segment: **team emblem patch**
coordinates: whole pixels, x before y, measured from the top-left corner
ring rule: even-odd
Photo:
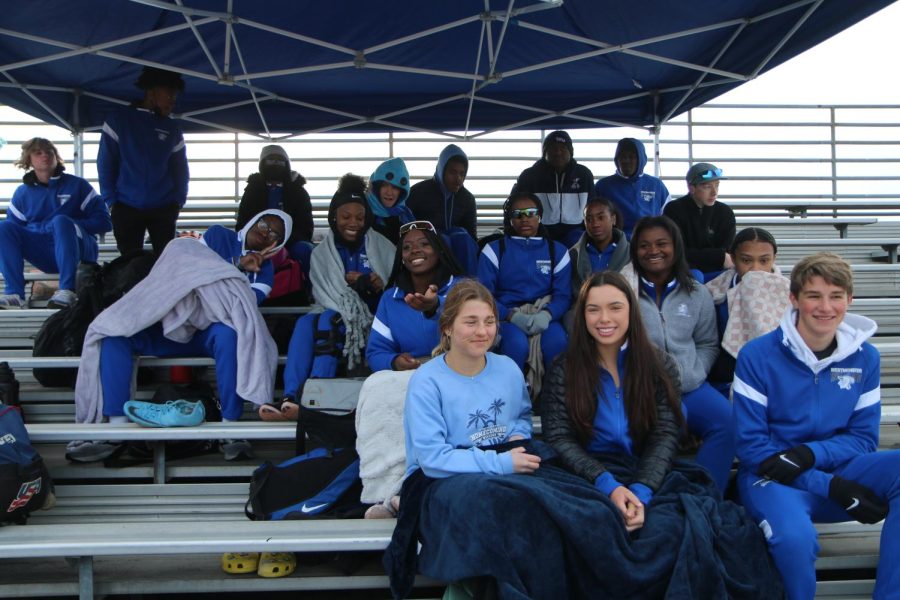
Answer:
[[[165,141],[169,135],[169,132],[163,129],[156,128],[155,130],[160,141]]]
[[[550,275],[552,268],[551,261],[547,260],[536,260],[536,267],[537,271],[543,275]]]
[[[830,380],[838,385],[839,389],[844,390],[851,390],[854,383],[860,383],[862,378],[862,368],[843,368],[833,367],[830,371]]]
[[[650,202],[655,198],[655,191],[641,191],[640,193],[643,201]]]

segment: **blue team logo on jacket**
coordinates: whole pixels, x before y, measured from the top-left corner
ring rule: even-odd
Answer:
[[[536,260],[536,267],[537,271],[543,275],[550,275],[552,268],[552,264],[550,260]]]
[[[165,141],[169,135],[168,131],[164,129],[156,128],[155,130],[157,133],[158,139],[161,141]]]
[[[574,177],[571,183],[570,188],[573,190],[579,190],[581,186],[580,185],[580,177]]]
[[[640,192],[642,200],[646,202],[652,202],[654,199],[657,192],[653,191],[643,190]]]
[[[58,193],[57,198],[60,204],[64,204],[70,200],[71,198],[71,194],[59,194]]]
[[[831,382],[836,382],[839,388],[843,390],[851,390],[854,383],[858,383],[861,382],[862,376],[862,368],[844,368],[832,367],[830,372],[831,376],[830,378]]]
[[[507,425],[497,425],[497,419],[505,405],[505,401],[499,398],[495,398],[490,404],[487,410],[478,409],[468,415],[467,427],[471,430],[476,430],[468,436],[472,443],[477,446],[495,444],[503,442],[506,437]]]

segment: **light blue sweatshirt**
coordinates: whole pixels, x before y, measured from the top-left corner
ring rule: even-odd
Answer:
[[[480,448],[506,442],[514,434],[530,440],[532,433],[531,405],[521,371],[514,361],[505,356],[488,353],[485,368],[472,378],[453,371],[446,363],[445,356],[439,356],[418,368],[410,380],[404,410],[407,476],[420,467],[428,477],[441,478],[463,473],[510,474],[514,471],[510,452],[500,453]]]

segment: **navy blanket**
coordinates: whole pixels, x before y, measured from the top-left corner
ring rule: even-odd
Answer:
[[[647,507],[645,526],[630,535],[611,501],[585,481],[546,463],[533,476],[460,475],[434,481],[420,475],[408,483],[419,492],[403,495],[397,531],[385,558],[396,597],[408,595],[414,574],[416,531],[423,547],[417,561],[418,572],[445,582],[488,576],[495,580],[500,599],[546,598],[664,598],[668,599],[783,598],[780,576],[770,559],[762,533],[739,506],[723,500],[706,472],[693,463],[678,463]],[[628,457],[603,457],[605,464],[620,481],[629,481],[635,462]],[[422,503],[415,507],[417,495]]]

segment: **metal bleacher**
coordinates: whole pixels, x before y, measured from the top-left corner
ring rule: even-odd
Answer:
[[[121,594],[302,592],[327,591],[337,598],[352,591],[369,590],[365,597],[389,597],[388,582],[379,560],[395,524],[389,520],[250,522],[243,513],[250,473],[262,461],[282,461],[293,454],[294,425],[261,422],[249,405],[241,422],[167,431],[126,426],[95,428],[75,425],[72,389],[41,387],[33,377],[31,367],[52,365],[75,369],[77,357],[42,363],[30,357],[34,333],[53,312],[36,303],[28,310],[0,311],[0,362],[9,361],[22,385],[21,399],[31,435],[56,480],[57,506],[33,514],[27,526],[0,528],[0,597],[78,596],[87,598]],[[840,188],[854,177],[818,176],[768,177],[778,190],[756,190],[722,198],[736,210],[738,229],[755,224],[771,231],[779,242],[778,263],[786,275],[802,256],[824,248],[837,252],[853,265],[855,285],[854,311],[874,319],[880,325],[873,342],[882,354],[882,404],[881,449],[900,449],[900,269],[895,253],[900,240],[900,199],[892,192]],[[881,525],[842,524],[820,525],[817,598],[871,598]],[[203,230],[216,223],[232,228],[241,184],[259,157],[240,149],[236,135],[232,162],[201,158],[197,171],[208,168],[204,191],[189,199],[178,223],[179,230]],[[307,552],[366,552],[362,567],[349,577],[330,564],[301,564],[292,576],[279,579],[225,575],[220,568],[220,554],[227,551],[283,551]],[[467,180],[478,196],[479,234],[488,234],[499,225],[502,202],[515,175],[534,160],[493,148],[489,139],[486,150],[471,152],[472,170]],[[667,124],[662,145],[679,149],[683,139],[708,147],[692,151],[663,151],[661,155],[682,157],[669,161],[665,181],[677,198],[688,157],[710,156],[730,174],[722,194],[765,177],[735,175],[745,155],[722,156],[714,136],[699,131],[712,123],[698,119]],[[326,228],[327,203],[338,175],[348,171],[368,173],[382,158],[358,159],[365,166],[347,166],[331,157],[319,157],[318,139],[284,141],[307,178],[317,228]],[[77,439],[143,439],[156,451],[151,459],[110,468],[101,464],[71,464],[64,459],[65,441]],[[166,455],[166,441],[241,437],[252,440],[257,460],[227,464],[217,452],[176,459]],[[436,151],[409,151],[420,139],[404,140],[400,134],[383,144],[385,156],[407,156],[413,181],[430,175]],[[579,161],[601,176],[610,169],[615,140],[581,140],[575,135]],[[194,365],[195,375],[208,380],[214,378],[211,359],[142,359],[162,379],[172,364]],[[795,152],[807,151],[812,165],[826,164],[815,151],[798,145],[809,136],[780,123]],[[111,234],[101,241],[101,262],[117,255]],[[28,271],[26,281],[52,283],[57,276]],[[782,161],[799,174],[804,159],[793,156]],[[416,583],[431,596],[440,583],[421,579]],[[149,400],[153,387],[140,386],[134,397]],[[93,169],[89,135],[85,154],[86,173]],[[222,143],[212,139],[197,141],[190,150]],[[543,134],[539,132],[528,143],[537,151]],[[899,159],[887,159],[886,174]],[[0,214],[5,210],[6,198],[0,197]],[[300,311],[269,308],[270,313]],[[381,157],[369,145],[364,152]]]

